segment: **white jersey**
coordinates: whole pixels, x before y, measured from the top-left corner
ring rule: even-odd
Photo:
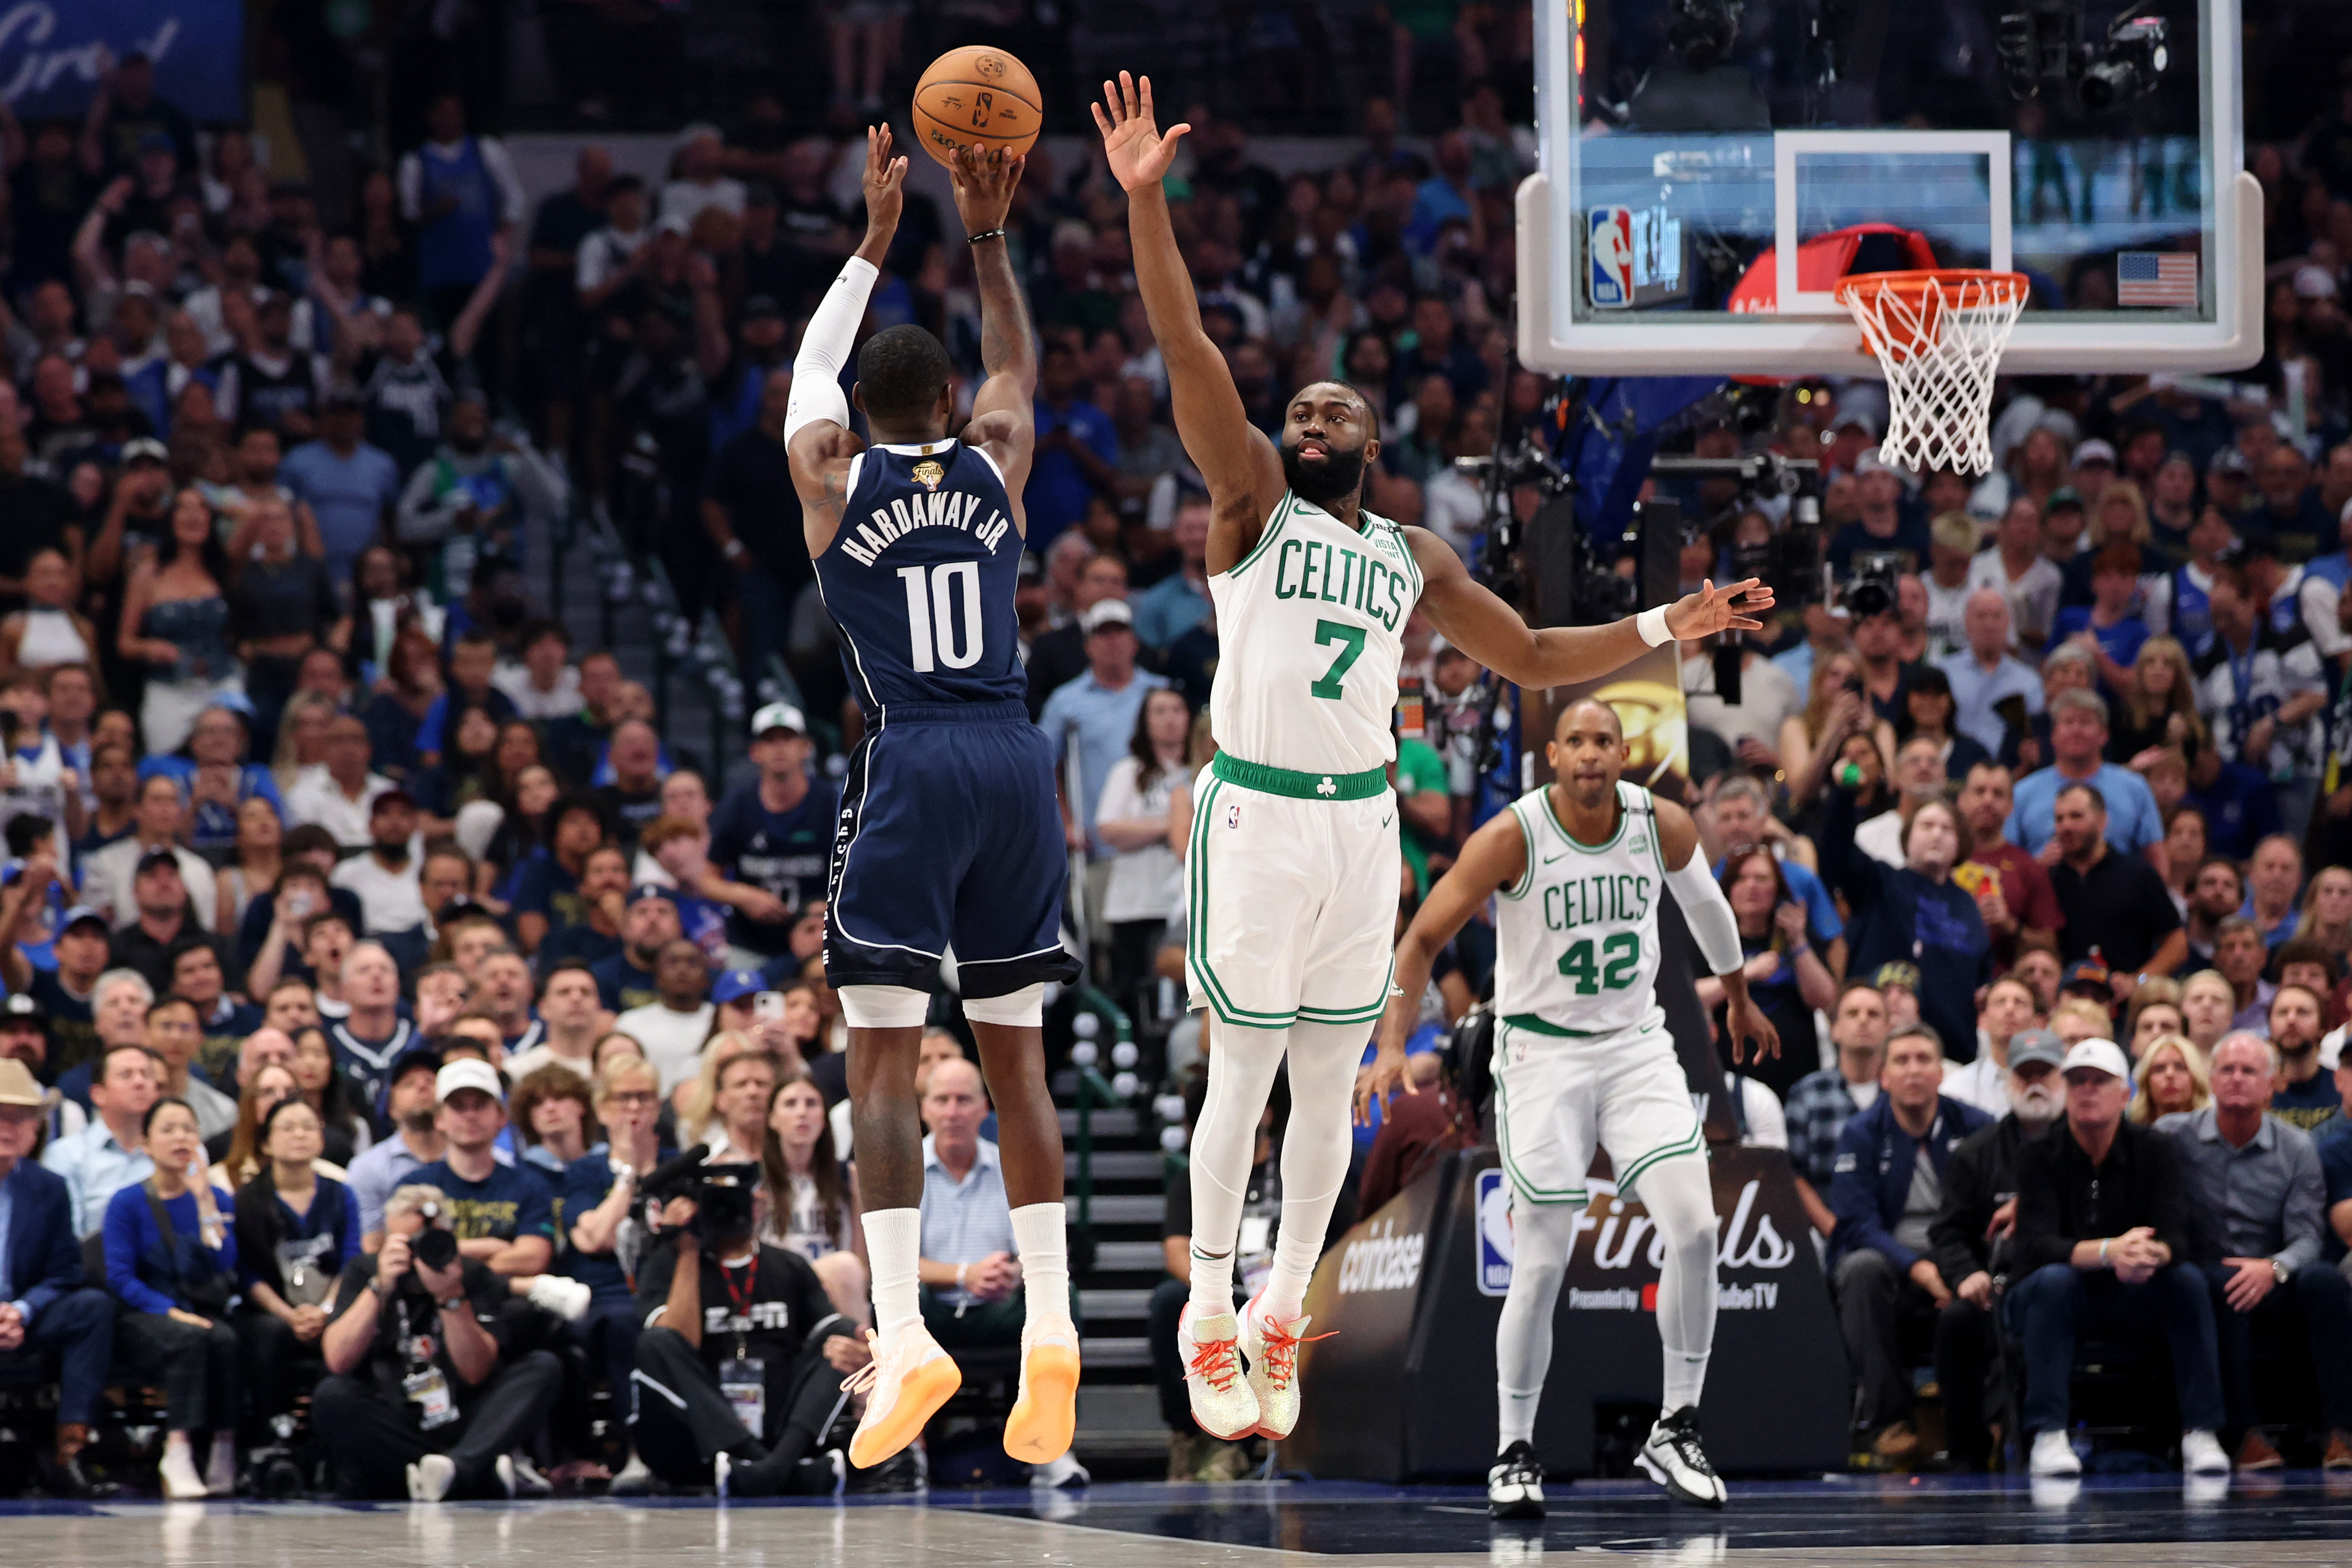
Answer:
[[[1498,1019],[1538,1019],[1549,1031],[1597,1037],[1651,1028],[1664,1018],[1654,990],[1659,959],[1656,907],[1665,894],[1665,869],[1653,797],[1645,788],[1621,780],[1616,788],[1621,809],[1618,831],[1604,845],[1587,845],[1571,838],[1554,814],[1548,788],[1532,791],[1512,804],[1528,845],[1528,869],[1517,883],[1500,891],[1497,908],[1495,1010]]]
[[[1405,621],[1420,597],[1423,579],[1400,526],[1361,511],[1362,531],[1349,528],[1322,508],[1286,492],[1255,549],[1230,570],[1209,579],[1222,653],[1212,691],[1213,728],[1220,747],[1250,763],[1304,773],[1354,774],[1384,768],[1395,756],[1392,734]]]

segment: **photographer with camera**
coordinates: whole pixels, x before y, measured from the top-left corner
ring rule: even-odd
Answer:
[[[551,1351],[512,1356],[499,1325],[509,1294],[508,1282],[480,1261],[462,1256],[440,1188],[414,1183],[395,1189],[384,1207],[384,1242],[375,1256],[352,1259],[339,1282],[322,1345],[329,1374],[314,1393],[313,1423],[326,1443],[346,1496],[423,1500],[513,1497],[516,1480],[509,1451],[528,1440],[551,1411],[562,1387],[562,1367]]]
[[[660,1236],[641,1264],[635,1289],[646,1328],[636,1346],[634,1443],[638,1455],[658,1478],[674,1485],[698,1485],[715,1479],[721,1497],[838,1493],[846,1477],[846,1457],[827,1440],[845,1441],[852,1414],[840,1375],[866,1366],[871,1357],[851,1321],[835,1311],[813,1267],[799,1253],[756,1240],[758,1165],[704,1166],[698,1149],[646,1176],[646,1193],[664,1199]]]

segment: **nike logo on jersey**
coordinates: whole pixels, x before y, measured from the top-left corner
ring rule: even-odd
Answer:
[[[1391,816],[1384,817],[1380,826],[1384,829],[1394,821],[1394,817],[1391,813]]]
[[[1543,858],[1542,864],[1549,865],[1563,858],[1566,852],[1559,852]]]

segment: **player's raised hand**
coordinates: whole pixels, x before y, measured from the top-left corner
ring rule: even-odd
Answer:
[[[1677,641],[1697,640],[1727,630],[1759,630],[1763,623],[1754,617],[1774,607],[1774,591],[1755,578],[1719,589],[1709,579],[1704,582],[1701,591],[1685,596],[1666,610],[1667,629]]]
[[[1106,154],[1111,172],[1126,191],[1161,181],[1171,164],[1179,140],[1191,130],[1189,123],[1178,123],[1162,135],[1156,127],[1151,87],[1148,76],[1139,80],[1122,69],[1118,82],[1104,81],[1104,103],[1093,106],[1093,114],[1104,139]]]
[[[958,210],[969,235],[985,234],[1004,227],[1013,196],[1026,164],[1024,156],[1009,156],[1002,150],[969,145],[957,149],[948,164]]]
[[[867,151],[862,184],[867,216],[868,241],[878,239],[886,245],[895,231],[902,211],[908,160],[904,155],[893,157],[893,139],[890,128],[887,124],[869,128]]]

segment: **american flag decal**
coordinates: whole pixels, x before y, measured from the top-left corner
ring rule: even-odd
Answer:
[[[2116,266],[2117,302],[2122,307],[2195,308],[2199,303],[2199,256],[2190,252],[2123,252],[2118,255]]]

